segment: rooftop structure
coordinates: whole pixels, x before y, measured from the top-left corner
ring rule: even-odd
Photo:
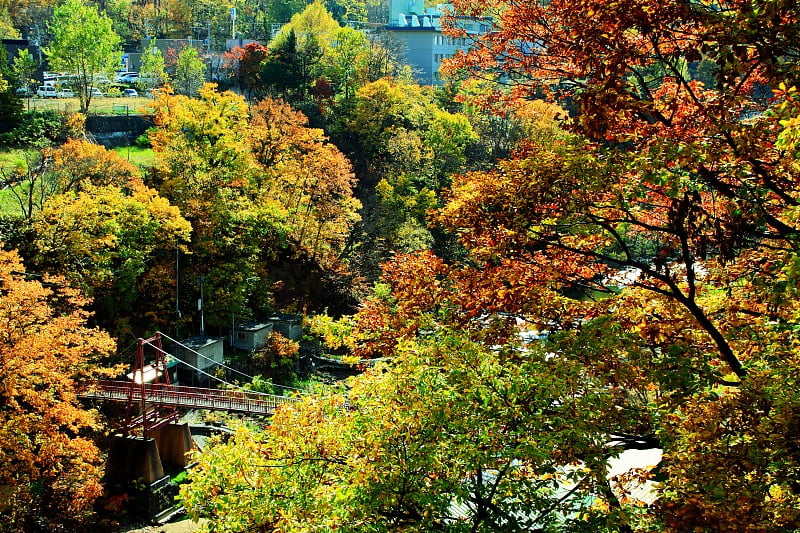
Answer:
[[[488,32],[492,22],[485,18],[459,18],[458,25],[466,31],[467,36],[455,38],[442,34],[442,21],[449,8],[449,4],[439,4],[434,8],[425,8],[422,0],[391,0],[389,22],[386,28],[405,44],[405,60],[412,68],[419,84],[440,85],[439,67],[444,59],[451,57],[459,50],[469,48],[473,37]]]

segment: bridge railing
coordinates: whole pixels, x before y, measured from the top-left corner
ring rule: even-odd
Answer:
[[[273,411],[279,406],[286,403],[297,401],[296,398],[251,392],[222,389],[212,389],[161,384],[145,384],[144,389],[145,400],[149,403],[159,403],[177,406],[264,413]],[[101,397],[120,400],[127,399],[132,395],[132,399],[141,400],[142,390],[141,385],[133,385],[129,382],[109,380],[101,380],[92,384],[87,392],[88,396]]]

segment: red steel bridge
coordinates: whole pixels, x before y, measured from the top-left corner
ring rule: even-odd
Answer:
[[[89,383],[81,394],[83,398],[126,403],[125,433],[129,434],[140,428],[143,436],[169,423],[178,421],[179,415],[178,409],[197,409],[220,410],[257,415],[272,415],[281,404],[297,401],[296,398],[238,390],[217,389],[177,386],[171,384],[166,365],[168,354],[162,349],[161,334],[159,333],[148,339],[138,339],[136,360],[130,380],[103,380]],[[145,348],[151,348],[155,351],[154,374],[153,381],[145,383]]]

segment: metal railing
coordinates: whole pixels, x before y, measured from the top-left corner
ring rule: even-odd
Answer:
[[[244,391],[178,386],[162,384],[144,384],[145,402],[177,407],[229,411],[260,415],[270,415],[282,404],[298,401],[294,398]],[[80,395],[87,398],[127,402],[131,397],[131,388],[133,387],[132,395],[133,401],[140,401],[142,394],[141,385],[133,385],[126,381],[104,380],[91,383]]]

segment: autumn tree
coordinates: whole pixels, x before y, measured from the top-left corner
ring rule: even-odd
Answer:
[[[168,78],[165,67],[165,60],[163,55],[160,50],[156,47],[154,42],[152,42],[144,51],[142,55],[141,64],[139,72],[139,78],[136,83],[138,87],[147,90],[151,90],[155,88],[160,87],[167,82]]]
[[[179,94],[190,96],[196,96],[206,79],[206,67],[196,48],[188,46],[180,50],[178,54],[175,67],[174,84],[175,91]]]
[[[678,0],[670,3],[456,2],[456,15],[493,15],[497,27],[452,65],[482,75],[487,68],[508,72],[512,87],[483,95],[514,107],[521,98],[555,96],[574,111],[571,133],[556,130],[548,119],[522,122],[529,138],[491,169],[457,175],[434,221],[458,236],[465,253],[463,261],[445,261],[427,251],[394,257],[372,295],[340,331],[355,358],[395,358],[375,374],[390,374],[389,385],[351,386],[352,411],[337,408],[336,400],[303,403],[286,411],[301,435],[276,420],[276,435],[249,442],[232,464],[220,469],[221,454],[205,457],[194,513],[229,509],[246,523],[289,530],[311,524],[332,528],[355,524],[377,530],[458,528],[463,515],[465,530],[714,531],[785,531],[800,528],[797,481],[798,395],[796,389],[797,187],[799,133],[797,76],[798,6],[792,2],[703,4]],[[628,449],[662,448],[665,460],[608,480],[608,461]],[[414,115],[370,113],[361,118],[365,131],[382,132],[381,120],[407,121]],[[641,486],[655,476],[657,501],[641,502],[626,486]],[[711,86],[692,78],[702,60],[715,64]],[[392,133],[368,136],[370,149],[400,144]],[[235,484],[242,469],[259,477],[257,482]],[[224,492],[206,473],[223,471]],[[230,507],[217,495],[242,494]],[[436,405],[467,409],[451,417]],[[437,459],[438,442],[446,443],[447,456]],[[419,414],[424,425],[402,417]],[[374,436],[366,452],[359,446]]]
[[[600,303],[602,320],[612,320],[622,331],[639,336],[653,353],[646,366],[657,365],[673,382],[652,379],[653,390],[668,391],[672,400],[655,419],[676,421],[649,430],[660,435],[668,457],[661,518],[671,530],[710,527],[722,529],[796,527],[797,516],[789,510],[797,494],[764,458],[750,458],[754,450],[737,442],[759,442],[759,428],[774,427],[787,462],[797,461],[790,445],[793,422],[772,406],[795,401],[791,393],[779,398],[759,384],[765,379],[783,380],[791,371],[782,363],[794,306],[788,298],[797,283],[790,267],[796,254],[796,165],[781,141],[793,134],[793,89],[797,79],[797,5],[779,2],[755,5],[727,2],[713,6],[678,0],[667,4],[625,4],[507,3],[497,4],[456,2],[456,15],[495,15],[496,29],[449,65],[473,73],[487,68],[505,71],[516,81],[511,92],[494,94],[507,100],[534,94],[569,98],[576,112],[574,129],[588,139],[547,146],[535,143],[492,172],[458,179],[441,221],[452,226],[488,265],[501,264],[519,271],[540,272],[539,281],[561,290],[602,291],[611,296]],[[698,454],[727,446],[728,453],[701,468]],[[727,429],[703,433],[699,428],[712,417]],[[713,471],[748,464],[722,481]],[[702,63],[715,66],[702,82],[694,77]],[[773,480],[754,491],[749,479],[763,476]],[[609,352],[587,344],[586,354],[606,358]],[[767,410],[755,408],[757,395]],[[569,162],[583,159],[580,169]],[[619,286],[630,286],[616,297]]]
[[[91,514],[94,501],[102,494],[102,454],[92,439],[100,424],[97,413],[83,408],[76,397],[81,380],[100,375],[98,364],[115,349],[113,340],[102,331],[87,327],[86,300],[59,278],[34,279],[25,274],[25,268],[15,252],[0,252],[0,364],[0,421],[0,483],[2,495],[0,502],[0,528],[4,531],[28,531],[44,528],[78,529]]]
[[[130,190],[137,186],[142,185],[141,171],[135,166],[115,152],[104,147],[84,140],[76,139],[70,139],[57,149],[48,152],[52,159],[51,173],[49,177],[52,183],[53,190],[58,193],[69,192],[80,192],[94,186],[113,186],[123,189]]]
[[[93,297],[99,319],[110,329],[120,329],[124,320],[134,317],[137,303],[143,316],[149,308],[140,298],[153,302],[159,299],[173,300],[171,291],[166,294],[139,294],[138,284],[160,254],[166,254],[171,265],[177,244],[188,241],[191,228],[177,209],[153,190],[137,184],[127,191],[115,186],[89,186],[83,187],[78,193],[71,190],[49,200],[33,225],[37,236],[34,243],[37,253],[35,260],[38,266],[45,271],[57,272],[66,269],[66,275],[69,280]]]
[[[70,139],[57,149],[47,148],[25,152],[25,165],[7,170],[3,169],[2,179],[19,208],[15,215],[25,219],[33,219],[38,211],[42,209],[47,200],[58,194],[69,191],[76,192],[91,185],[113,185],[129,188],[135,184],[141,184],[141,173],[137,168],[114,152],[84,140]],[[76,119],[79,123],[81,115],[76,113],[76,117],[67,118],[67,125]]]
[[[332,265],[343,249],[353,223],[358,220],[357,211],[361,204],[351,195],[355,180],[348,162],[337,148],[326,141],[322,130],[307,127],[307,119],[284,103],[268,99],[263,101],[254,109],[251,121],[254,152],[258,162],[263,165],[267,176],[272,176],[274,183],[269,185],[269,191],[279,198],[288,211],[293,228],[292,235],[297,247],[325,265]]]
[[[120,332],[122,322],[140,320],[164,299],[172,299],[174,283],[150,293],[139,290],[139,283],[152,269],[160,270],[164,261],[173,269],[174,249],[177,244],[188,239],[188,225],[176,208],[144,186],[139,169],[112,151],[84,140],[70,139],[57,149],[46,149],[30,159],[26,172],[13,174],[24,181],[11,189],[18,197],[21,218],[30,226],[32,234],[20,251],[31,266],[52,273],[64,273],[67,279],[92,297],[96,320],[112,331]],[[77,122],[80,130],[82,114],[76,114],[67,118],[67,123]]]
[[[257,43],[250,43],[242,47],[235,47],[229,54],[231,58],[236,64],[236,81],[247,97],[251,98],[263,96],[263,88],[266,84],[262,76],[262,63],[267,60],[269,53],[269,49]]]
[[[69,72],[75,76],[75,83],[80,103],[81,112],[85,113],[92,98],[90,88],[94,86],[95,75],[111,73],[120,62],[120,37],[113,31],[111,21],[105,14],[99,12],[96,6],[87,4],[82,0],[66,0],[63,4],[58,5],[48,26],[53,35],[53,40],[45,50],[52,69]]]
[[[201,90],[199,99],[162,95],[157,102],[157,121],[162,127],[152,137],[158,161],[162,193],[180,207],[194,227],[191,260],[195,276],[205,275],[207,287],[218,287],[209,309],[214,325],[228,326],[232,315],[251,306],[266,313],[271,300],[266,281],[272,274],[268,267],[279,259],[312,265],[322,272],[339,270],[343,265],[340,258],[359,206],[352,193],[352,175],[348,162],[334,146],[325,142],[322,132],[308,127],[306,119],[285,104],[268,99],[250,112],[243,98],[232,93],[217,93],[211,85]],[[295,267],[307,277],[309,267]],[[248,282],[249,277],[263,280],[255,284]]]

